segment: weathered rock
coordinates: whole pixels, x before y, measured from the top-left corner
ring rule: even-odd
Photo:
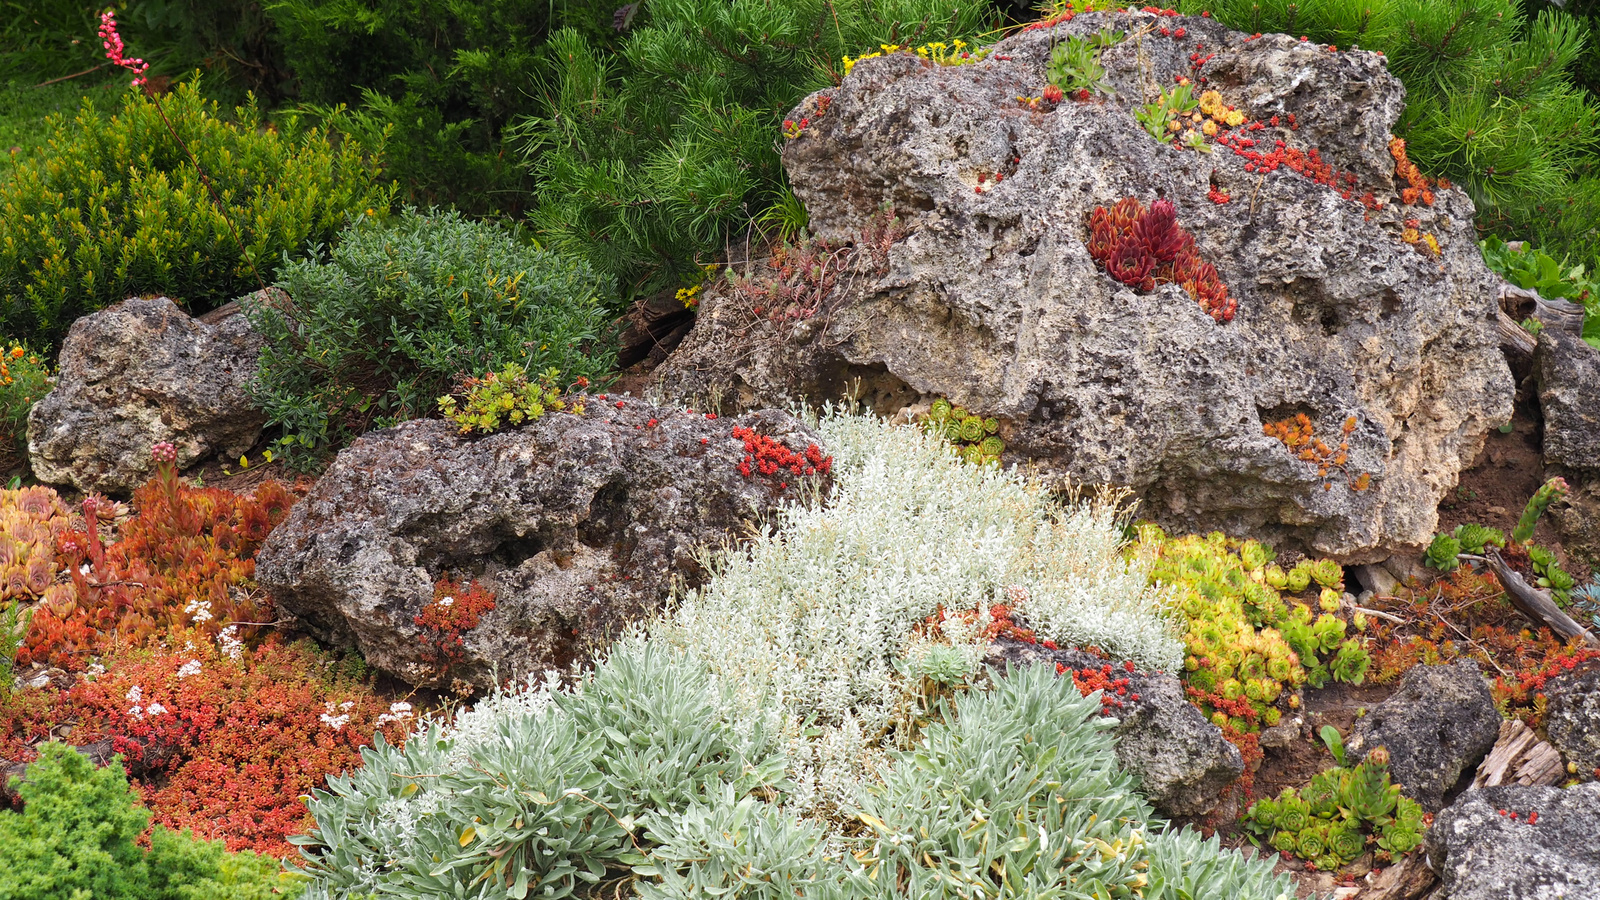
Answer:
[[[1104,714],[1119,720],[1114,735],[1118,760],[1124,768],[1138,778],[1141,791],[1159,812],[1169,817],[1198,816],[1213,811],[1230,785],[1241,777],[1244,766],[1240,751],[1225,739],[1220,729],[1185,699],[1181,682],[1171,674],[1130,672],[1116,666],[1111,676],[1129,682],[1104,709]],[[991,645],[986,661],[990,665],[1062,665],[1072,670],[1099,669],[1107,663],[1104,659],[1076,649],[1054,650],[1013,641],[1004,641]]]
[[[1600,833],[1600,784],[1587,784],[1563,790],[1551,787],[1512,785],[1468,791],[1439,815],[1425,837],[1424,849],[1431,864],[1440,877],[1446,900],[1586,900],[1600,896],[1600,844],[1594,837]],[[1531,813],[1538,815],[1530,825]]]
[[[415,684],[463,682],[482,686],[580,660],[630,622],[658,609],[674,580],[693,587],[705,578],[696,553],[736,538],[819,475],[740,475],[746,445],[729,433],[742,425],[802,453],[819,438],[788,414],[768,410],[731,419],[656,407],[637,401],[594,398],[585,417],[553,412],[517,430],[481,437],[463,436],[447,421],[415,421],[364,436],[342,452],[310,493],[272,534],[257,558],[257,577],[280,605],[325,640],[358,647],[370,664]],[[463,635],[458,660],[444,659],[413,620],[433,601],[435,584],[445,576],[476,578],[496,594],[496,606]]]
[[[1589,663],[1551,679],[1544,690],[1548,699],[1546,729],[1550,743],[1570,765],[1576,768],[1578,775],[1586,780],[1600,779],[1600,664]]]
[[[29,413],[29,466],[40,481],[111,493],[129,493],[153,474],[150,446],[163,441],[175,444],[179,468],[218,453],[231,457],[246,452],[258,438],[267,419],[245,391],[255,372],[262,341],[243,316],[233,315],[213,325],[192,318],[167,298],[128,300],[75,321],[61,347],[56,387]]]
[[[1338,52],[1278,35],[1252,39],[1209,20],[1098,13],[1001,41],[981,63],[944,67],[904,53],[860,61],[841,86],[812,95],[790,117],[810,124],[784,147],[783,162],[816,236],[835,243],[858,240],[852,264],[832,256],[763,297],[746,285],[708,289],[692,332],[657,375],[666,396],[710,396],[763,406],[786,397],[830,398],[848,392],[885,414],[939,396],[1001,422],[1009,457],[1035,459],[1053,476],[1132,487],[1144,513],[1172,528],[1248,535],[1352,563],[1375,561],[1432,539],[1438,503],[1481,447],[1486,431],[1510,418],[1513,385],[1496,339],[1496,280],[1481,262],[1468,198],[1458,189],[1438,190],[1432,207],[1402,205],[1387,144],[1404,92],[1376,53]],[[1220,324],[1175,284],[1141,295],[1104,274],[1085,248],[1089,215],[1130,196],[1147,206],[1164,196],[1239,303],[1236,318]],[[1205,154],[1158,143],[1133,118],[1155,85],[1171,85],[1202,43],[1207,86],[1267,128],[1242,132],[1266,153],[1281,139],[1355,179],[1332,188],[1282,167],[1266,173],[1224,147]],[[1016,97],[1039,95],[1051,47],[1067,36],[1152,24],[1188,29],[1185,42],[1145,33],[1101,54],[1113,95],[1031,111]],[[1324,473],[1262,429],[1303,412],[1333,454],[1350,419],[1347,460]],[[1404,220],[1413,218],[1443,246],[1441,256],[1401,239]],[[906,232],[873,230],[873,217],[888,203]],[[797,288],[826,281],[838,276],[820,301]],[[1213,185],[1232,196],[1226,204],[1207,200]],[[1371,189],[1380,211],[1358,202]]]
[[[1562,540],[1563,549],[1593,567],[1600,566],[1600,352],[1576,336],[1554,328],[1542,329],[1534,355],[1534,372],[1537,381],[1543,421],[1542,450],[1550,475],[1562,475],[1570,485],[1568,495],[1550,510],[1551,520]]]
[[[1600,352],[1578,337],[1550,327],[1541,332],[1535,354],[1535,369],[1544,424],[1542,450],[1546,463],[1560,466],[1582,468],[1600,465]]]
[[[1379,746],[1386,747],[1391,756],[1390,771],[1406,795],[1412,797],[1428,812],[1443,808],[1445,795],[1460,781],[1462,774],[1473,770],[1498,739],[1501,717],[1475,662],[1461,659],[1452,665],[1418,666],[1407,671],[1398,690],[1357,722],[1345,746],[1351,754],[1362,755]]]

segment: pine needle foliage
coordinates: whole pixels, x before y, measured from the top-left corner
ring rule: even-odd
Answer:
[[[403,200],[419,204],[448,204],[474,215],[493,213],[521,214],[533,183],[502,135],[509,121],[535,111],[534,87],[549,68],[543,45],[553,29],[572,26],[604,46],[609,44],[614,3],[577,0],[557,4],[544,0],[374,0],[358,3],[317,0],[275,0],[265,4],[285,60],[295,75],[299,102],[320,117],[344,105],[351,109],[339,122],[342,129],[365,140],[391,132],[390,171],[404,186]]]
[[[694,265],[694,256],[720,249],[727,238],[785,198],[776,143],[782,118],[805,94],[836,81],[838,60],[886,42],[911,43],[952,39],[975,32],[989,13],[979,0],[655,0],[615,55],[574,29],[554,33],[548,47],[555,73],[540,86],[547,111],[516,126],[527,162],[539,179],[538,202],[529,218],[553,246],[584,256],[620,283],[625,297],[674,284]]]
[[[1588,20],[1549,7],[1531,14],[1514,0],[1188,0],[1184,11],[1208,10],[1225,25],[1249,32],[1282,32],[1340,46],[1384,51],[1391,71],[1407,86],[1407,107],[1395,131],[1407,140],[1408,157],[1430,176],[1443,176],[1464,187],[1478,207],[1480,229],[1511,239],[1528,239],[1584,261],[1600,260],[1600,105],[1573,80],[1595,36]]]

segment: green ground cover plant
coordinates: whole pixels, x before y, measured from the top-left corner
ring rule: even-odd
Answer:
[[[0,869],[0,898],[7,900],[50,900],[93,897],[97,900],[264,900],[297,897],[304,889],[304,880],[284,874],[277,860],[247,852],[227,853],[220,842],[208,842],[159,826],[150,833],[148,850],[135,843],[149,825],[150,814],[139,806],[118,759],[99,769],[73,747],[53,742],[44,744],[19,789],[24,805],[21,812],[0,810],[0,857],[7,861]]]
[[[565,379],[602,378],[610,372],[613,356],[602,338],[611,294],[611,283],[583,262],[533,245],[495,224],[469,221],[454,212],[409,210],[391,219],[362,220],[343,233],[337,246],[286,266],[280,281],[292,302],[251,302],[247,314],[266,340],[254,391],[272,423],[283,428],[282,446],[291,462],[312,460],[340,447],[369,429],[429,415],[461,376],[479,375],[514,364],[528,371],[558,370]]]
[[[548,47],[556,69],[541,89],[545,110],[517,125],[521,148],[540,185],[529,221],[553,247],[580,255],[618,282],[624,300],[652,290],[674,287],[695,267],[697,255],[721,250],[726,239],[783,199],[784,184],[774,139],[787,112],[808,93],[835,80],[842,57],[885,43],[914,45],[955,39],[981,30],[990,8],[974,0],[890,0],[886,2],[792,0],[770,4],[759,0],[664,0],[650,4],[642,24],[636,24],[613,54],[576,29],[555,32]]]
[[[88,78],[42,86],[35,85],[32,76],[19,76],[8,80],[0,80],[0,183],[9,177],[13,167],[46,143],[51,131],[48,121],[52,116],[72,117],[78,112],[85,98],[92,99],[97,110],[107,115],[118,107],[127,87],[122,79]]]
[[[374,160],[355,143],[331,144],[319,129],[299,130],[290,123],[268,129],[254,106],[240,107],[229,120],[192,85],[182,85],[160,100],[129,93],[117,113],[104,121],[88,103],[73,121],[56,120],[46,148],[22,161],[0,188],[0,331],[27,336],[41,344],[54,344],[77,317],[133,295],[165,293],[197,314],[259,287],[275,275],[281,259],[334,236],[350,214],[389,206],[392,187],[381,184]]]
[[[1405,139],[1410,160],[1430,176],[1447,178],[1465,189],[1477,205],[1480,229],[1507,239],[1526,239],[1593,266],[1600,256],[1600,104],[1572,80],[1591,34],[1586,20],[1547,7],[1532,15],[1513,0],[1329,0],[1312,4],[1288,0],[1184,0],[1184,12],[1208,11],[1226,25],[1247,32],[1283,32],[1346,48],[1384,51],[1390,69],[1407,87],[1406,109],[1395,131]]]

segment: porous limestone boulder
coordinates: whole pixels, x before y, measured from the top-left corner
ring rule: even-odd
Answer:
[[[811,232],[834,248],[855,241],[854,253],[826,251],[815,266],[784,265],[704,291],[695,327],[656,375],[666,397],[716,397],[751,406],[850,395],[887,415],[943,396],[978,415],[999,418],[1008,461],[1034,460],[1052,478],[1131,487],[1144,515],[1184,532],[1217,529],[1357,564],[1431,541],[1438,503],[1481,447],[1487,430],[1509,420],[1514,385],[1495,338],[1497,281],[1481,262],[1469,199],[1457,188],[1436,188],[1432,205],[1402,203],[1389,131],[1404,107],[1404,90],[1376,53],[1339,51],[1284,36],[1251,37],[1206,19],[1119,12],[1086,14],[1002,41],[980,62],[947,67],[905,52],[861,60],[839,86],[809,96],[789,117],[806,123],[782,151],[790,184],[809,210]],[[1176,283],[1142,293],[1107,276],[1086,247],[1092,213],[1128,197],[1148,208],[1164,198],[1238,304],[1231,321],[1218,321]],[[1203,153],[1156,141],[1133,113],[1181,76],[1249,117],[1230,140]],[[1131,34],[1101,54],[1110,93],[1031,108],[1025,98],[1041,96],[1052,46],[1105,28]],[[1302,414],[1326,449],[1327,470],[1264,429]],[[899,221],[887,228],[879,217],[888,207]]]
[[[1239,780],[1245,767],[1239,750],[1224,737],[1222,731],[1185,698],[1182,684],[1174,674],[1130,671],[1114,665],[1105,678],[1123,683],[1103,694],[1103,714],[1117,721],[1113,734],[1118,761],[1124,769],[1136,777],[1142,793],[1161,814],[1170,817],[1201,816],[1216,808],[1229,787]],[[1061,677],[1070,677],[1070,671],[1101,670],[1108,664],[1104,659],[1073,648],[1054,649],[1004,639],[992,645],[984,662],[997,667],[1012,665],[1060,665],[1066,670]]]
[[[1550,742],[1579,777],[1585,780],[1600,780],[1600,663],[1590,663],[1578,666],[1551,679],[1544,688],[1548,700],[1546,730]]]
[[[29,462],[33,473],[42,482],[123,495],[145,482],[154,471],[149,448],[160,441],[175,445],[179,469],[218,453],[230,457],[245,453],[258,439],[267,418],[247,393],[263,343],[244,316],[233,315],[212,324],[191,317],[168,298],[130,299],[76,320],[61,345],[56,386],[31,410],[28,421]]]
[[[369,664],[414,684],[489,686],[551,667],[564,667],[606,644],[623,626],[658,610],[675,582],[691,588],[705,580],[700,553],[738,539],[824,474],[741,474],[747,443],[731,433],[741,425],[802,455],[820,439],[785,412],[762,411],[730,419],[611,397],[591,399],[583,416],[554,411],[520,428],[487,436],[462,435],[449,421],[420,420],[365,435],[340,454],[311,491],[273,532],[257,557],[256,577],[284,610],[325,641],[358,648]],[[459,583],[473,578],[494,594],[494,606],[450,648],[415,619],[439,601],[434,589],[445,576]]]
[[[1424,853],[1442,882],[1441,900],[1576,900],[1600,897],[1600,830],[1600,782],[1564,789],[1541,786],[1507,785],[1466,792],[1439,815],[1425,836]]]
[[[1443,808],[1445,796],[1461,779],[1463,774],[1472,772],[1497,741],[1502,719],[1475,661],[1461,659],[1452,665],[1416,666],[1406,672],[1397,691],[1358,721],[1345,747],[1357,759],[1380,745],[1389,751],[1392,779],[1429,813]]]

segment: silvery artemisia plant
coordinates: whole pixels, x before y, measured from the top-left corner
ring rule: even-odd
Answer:
[[[363,768],[331,780],[310,802],[317,829],[300,839],[314,899],[369,894],[410,898],[560,896],[629,889],[641,897],[883,898],[913,896],[1089,895],[1144,900],[1278,900],[1294,892],[1267,867],[1161,826],[1118,765],[1094,693],[1087,697],[1048,665],[1006,674],[978,671],[972,635],[907,655],[913,627],[943,605],[971,609],[991,587],[1013,582],[1028,586],[1031,622],[1092,638],[1148,665],[1172,666],[1179,657],[1144,565],[1126,560],[1110,507],[1061,508],[999,468],[964,466],[929,436],[860,418],[834,415],[818,424],[839,468],[831,505],[789,507],[776,528],[713,565],[712,581],[669,614],[621,643],[572,689],[550,682],[496,695],[449,723],[427,722],[401,750],[381,742],[365,751]],[[951,684],[915,743],[886,747],[885,736],[900,729],[896,660]],[[823,765],[835,772],[825,794],[813,782]]]
[[[916,749],[889,752],[876,779],[837,818],[804,818],[786,804],[786,786],[768,754],[742,755],[707,701],[717,690],[689,658],[636,638],[627,640],[578,689],[536,688],[533,703],[504,696],[488,704],[489,714],[467,713],[454,727],[431,722],[400,750],[381,743],[367,751],[364,769],[332,779],[310,802],[318,830],[300,840],[314,879],[308,898],[371,894],[412,898],[572,896],[632,878],[634,896],[655,900],[713,896],[839,900],[939,896],[1042,896],[1065,890],[1122,900],[1277,900],[1294,895],[1290,880],[1189,833],[1166,830],[1117,761],[1096,695],[1085,696],[1047,665],[987,675],[985,687],[953,700]]]

